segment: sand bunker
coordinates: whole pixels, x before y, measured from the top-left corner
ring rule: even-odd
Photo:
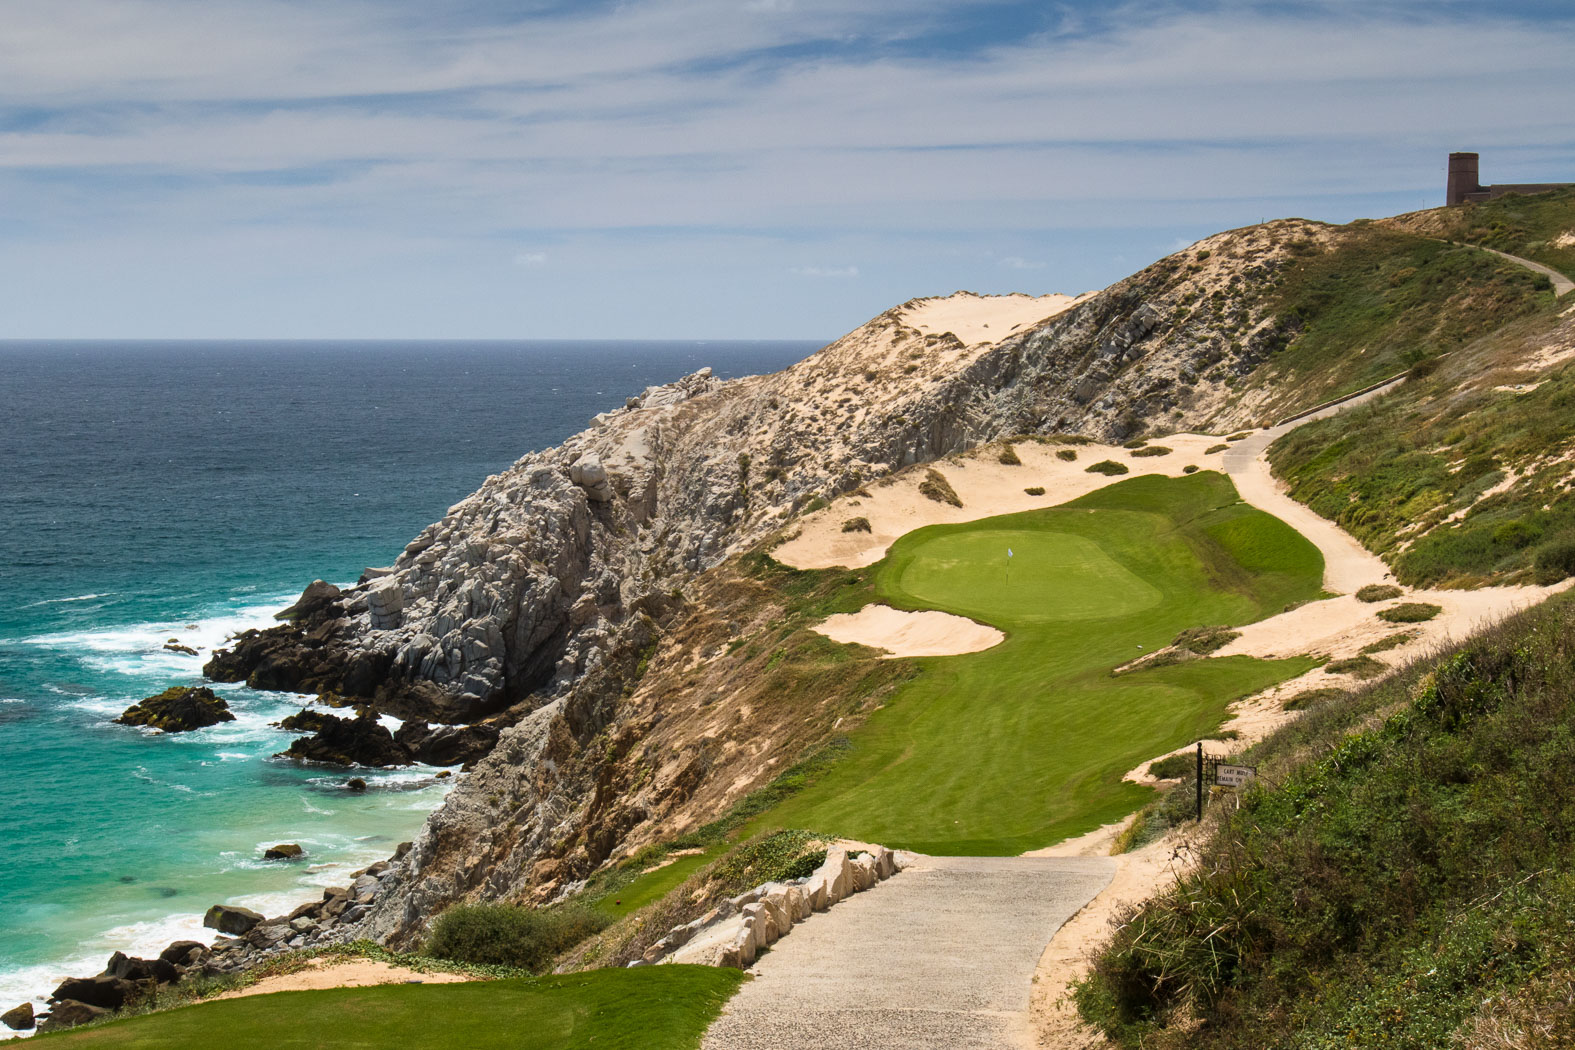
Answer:
[[[959,291],[948,297],[919,299],[905,305],[901,314],[903,323],[925,334],[951,333],[966,345],[997,342],[1062,312],[1095,293],[1086,293],[1076,297],[1058,294],[1034,297],[1023,294],[984,296]]]
[[[860,644],[887,651],[887,658],[958,655],[986,650],[1004,640],[1004,634],[995,628],[961,617],[937,611],[906,612],[882,605],[868,605],[857,613],[833,615],[813,629],[838,642]]]
[[[351,958],[319,958],[311,961],[307,968],[296,972],[262,979],[254,984],[220,995],[216,999],[228,999],[288,991],[315,990],[345,987],[363,987],[399,983],[419,983],[434,984],[462,982],[473,979],[460,974],[436,972],[421,972],[379,961]]]

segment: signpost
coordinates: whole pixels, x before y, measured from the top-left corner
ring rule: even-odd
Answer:
[[[1216,767],[1216,783],[1221,786],[1236,788],[1243,788],[1250,784],[1256,777],[1255,767],[1221,764]]]

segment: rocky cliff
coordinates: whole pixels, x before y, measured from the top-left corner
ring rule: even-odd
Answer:
[[[1144,430],[1253,425],[1260,402],[1231,390],[1282,345],[1295,322],[1274,315],[1268,293],[1286,262],[1339,236],[1332,227],[1289,219],[1212,237],[1101,292],[1073,299],[957,295],[905,302],[782,373],[723,382],[704,371],[635,396],[558,447],[531,454],[494,477],[415,538],[390,568],[370,569],[354,588],[309,590],[283,626],[243,638],[208,667],[211,676],[269,687],[333,692],[403,717],[465,723],[507,708],[513,725],[431,819],[410,853],[388,870],[373,907],[355,931],[406,943],[427,916],[459,897],[558,892],[620,850],[628,837],[682,806],[725,804],[814,734],[755,726],[768,751],[741,742],[726,761],[654,760],[650,740],[659,736],[673,755],[695,754],[683,734],[704,735],[705,717],[655,703],[649,671],[696,666],[746,620],[770,614],[769,604],[750,609],[742,581],[707,588],[702,573],[788,525],[797,512],[896,471],[1011,434],[1063,431],[1120,439]],[[625,757],[639,752],[649,766],[636,792]],[[743,603],[726,616],[716,610],[728,600]]]

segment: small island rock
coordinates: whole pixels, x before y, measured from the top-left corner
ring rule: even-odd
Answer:
[[[341,765],[388,766],[407,765],[412,761],[408,749],[396,742],[392,733],[368,711],[353,719],[324,714],[322,725],[313,736],[296,739],[279,757]]]
[[[224,722],[236,720],[225,700],[206,687],[173,687],[159,694],[149,697],[127,709],[122,715],[114,720],[117,724],[150,726],[165,732],[185,732]]]
[[[33,1007],[31,1002],[25,1002],[20,1005],[0,1015],[0,1023],[14,1031],[24,1031],[33,1029],[36,1025]]]
[[[265,850],[263,859],[272,860],[293,860],[304,856],[306,851],[298,844],[289,843],[275,845]]]

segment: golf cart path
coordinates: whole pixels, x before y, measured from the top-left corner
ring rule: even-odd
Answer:
[[[749,969],[753,978],[732,998],[705,1037],[703,1050],[851,1050],[876,1045],[888,1050],[947,1047],[962,1050],[1025,1050],[1034,1044],[1029,1019],[1030,993],[1037,963],[1054,933],[1112,881],[1116,861],[1102,857],[921,857],[901,873],[796,926]]]
[[[1547,266],[1533,261],[1489,248],[1472,245],[1506,260],[1548,277],[1553,285],[1554,297],[1557,299],[1575,290],[1575,282],[1562,273]]]
[[[1365,585],[1390,580],[1390,568],[1343,529],[1291,497],[1272,473],[1266,455],[1267,448],[1283,435],[1303,425],[1361,405],[1391,390],[1404,379],[1398,379],[1313,413],[1267,429],[1259,430],[1234,445],[1222,455],[1223,467],[1245,502],[1282,520],[1315,545],[1325,558],[1324,590],[1347,595]]]

